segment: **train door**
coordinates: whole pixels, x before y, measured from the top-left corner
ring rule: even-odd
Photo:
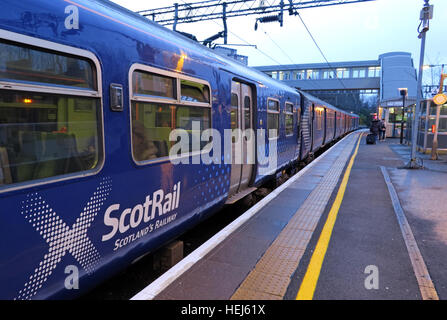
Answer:
[[[296,134],[297,139],[296,158],[300,158],[301,156],[302,144],[305,142],[302,140],[301,123],[301,117],[302,119],[301,111],[301,106],[297,106],[296,113],[296,120],[297,136]]]
[[[336,111],[335,116],[335,123],[336,129],[335,127],[336,136],[334,137],[338,138],[341,135],[340,130],[340,112]]]
[[[249,183],[251,179],[253,170],[254,162],[254,136],[251,136],[252,132],[254,135],[253,126],[253,110],[252,91],[250,86],[241,83],[241,111],[242,115],[241,118],[243,123],[242,130],[245,130],[245,134],[242,138],[242,142],[243,162],[242,167],[241,180],[239,190],[240,191],[248,187]]]
[[[328,111],[325,107],[322,115],[323,119],[322,118],[324,134],[323,135],[323,140],[322,145],[326,144],[328,129]]]
[[[245,129],[253,129],[253,97],[251,87],[245,84],[234,81],[232,82],[231,105],[231,129],[240,129],[243,134],[237,136],[233,136],[232,145],[232,154],[231,177],[229,195],[229,197],[247,188],[252,176],[254,164],[252,160],[254,156],[254,136],[250,139],[250,133]]]
[[[315,106],[316,105],[312,104],[311,108],[310,112],[311,111],[310,117],[311,123],[310,129],[311,137],[311,145],[310,152],[314,151],[313,150],[314,143],[315,131],[314,133],[315,125]]]
[[[301,118],[302,118],[301,114],[301,110],[302,110],[300,106],[298,106],[296,111],[296,115],[297,133],[297,140],[299,144],[301,141],[301,135],[302,137],[301,130]]]

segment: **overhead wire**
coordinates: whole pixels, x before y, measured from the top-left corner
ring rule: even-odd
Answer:
[[[281,66],[283,66],[283,64],[282,64],[260,49],[256,46],[257,47],[253,47],[257,50],[262,54],[277,64],[278,64]],[[229,30],[227,31],[240,40],[249,45],[251,45],[251,43],[250,43],[241,37]],[[223,27],[221,24],[214,20],[210,20],[221,27]],[[186,1],[182,0],[185,4],[189,4]]]
[[[309,35],[317,48],[329,67],[329,68],[333,70],[336,78],[341,84],[344,89],[349,93],[351,94],[354,101],[352,102],[357,103],[356,98],[352,92],[347,88],[342,80],[338,77],[337,73],[337,69],[332,66],[328,60],[309,29],[298,11],[295,11],[295,14],[298,16]]]
[[[311,32],[302,18],[298,11],[295,11],[302,23],[310,37],[331,70],[333,70],[335,78],[340,82],[342,86],[347,92],[351,94],[355,104],[357,100],[353,93],[347,88],[342,80],[338,77],[337,73],[337,69],[332,66],[326,57],[326,56],[318,44],[315,38]],[[284,65],[257,47],[253,47],[269,59],[274,62],[280,66],[284,67]],[[293,65],[293,61],[287,53],[272,39],[268,33],[264,31],[264,32],[270,39],[292,63]],[[249,45],[251,45],[250,43],[238,35],[229,30],[227,31],[240,40]],[[321,88],[314,79],[306,79],[308,80],[312,80],[319,90]],[[210,20],[212,21],[221,27],[223,27],[221,24],[214,20]],[[185,0],[181,0],[183,3],[188,4]]]
[[[291,61],[292,65],[296,64],[293,60],[286,52],[271,36],[261,27],[262,30],[267,37],[273,42],[276,47],[278,47],[281,52]],[[306,81],[312,82],[315,86],[318,89],[322,89],[320,85],[316,80],[309,78],[310,79],[306,79]],[[289,80],[293,80],[295,79],[291,79]],[[280,65],[283,66],[285,65]],[[290,72],[292,72],[291,70]]]
[[[262,28],[261,28],[264,33],[273,43],[291,62],[293,64],[295,64],[293,60],[282,47],[278,45],[270,35]]]

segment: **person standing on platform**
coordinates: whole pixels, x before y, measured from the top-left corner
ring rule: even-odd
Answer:
[[[380,127],[379,140],[384,141],[385,141],[386,135],[386,126],[384,120],[381,120],[380,123]]]
[[[379,138],[380,130],[380,121],[376,118],[374,118],[371,125],[370,130],[371,133],[374,134],[376,139]]]

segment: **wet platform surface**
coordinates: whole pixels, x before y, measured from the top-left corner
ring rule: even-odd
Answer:
[[[139,293],[134,299],[225,300],[233,299],[268,300],[296,299],[297,295],[309,299],[418,299],[447,298],[447,210],[443,203],[447,190],[447,173],[428,169],[422,170],[399,170],[407,161],[405,147],[398,145],[398,140],[390,140],[367,146],[362,132],[355,132],[342,140],[285,184],[282,189],[260,206],[253,215],[233,232],[225,232],[219,237],[219,243],[192,262],[186,258],[162,279]],[[320,258],[322,262],[316,272],[313,268],[322,242],[325,234],[328,238],[328,244]],[[311,295],[300,295],[309,279],[313,279],[315,284]],[[426,268],[419,267],[414,261],[414,246],[419,251]],[[406,218],[407,225],[403,227],[396,210],[396,198]],[[383,170],[389,177],[389,182],[395,191],[395,201],[385,180]],[[408,242],[409,235],[404,233],[412,233],[414,244]],[[331,218],[335,221],[329,229],[327,225]],[[371,276],[374,272],[375,277],[371,288]],[[344,190],[343,179],[348,179]]]

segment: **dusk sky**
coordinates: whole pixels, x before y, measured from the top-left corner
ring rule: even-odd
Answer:
[[[331,62],[357,60],[376,60],[381,53],[396,51],[410,52],[414,60],[415,68],[419,65],[420,41],[417,36],[417,28],[420,22],[419,15],[424,3],[424,0],[377,0],[368,2],[307,9],[300,10],[301,16],[327,58]],[[284,26],[280,27],[278,22],[260,24],[258,30],[254,31],[256,16],[228,19],[229,36],[228,43],[235,44],[255,44],[259,50],[251,47],[235,47],[239,54],[248,56],[250,66],[325,62],[323,58],[314,44],[298,17],[285,13]],[[425,64],[447,64],[447,46],[446,41],[447,19],[447,0],[431,0],[430,4],[434,4],[434,18],[430,23],[430,30],[427,34]],[[223,30],[221,20],[217,21],[207,21],[190,24],[178,24],[177,30],[194,34],[200,41]],[[113,1],[133,11],[169,6],[176,2],[181,3],[193,3],[188,0],[167,1],[115,0]],[[425,84],[431,82],[431,73],[439,74],[440,66],[427,71],[424,78]],[[434,77],[434,82],[439,83],[438,77]],[[215,43],[224,43],[222,39]]]

